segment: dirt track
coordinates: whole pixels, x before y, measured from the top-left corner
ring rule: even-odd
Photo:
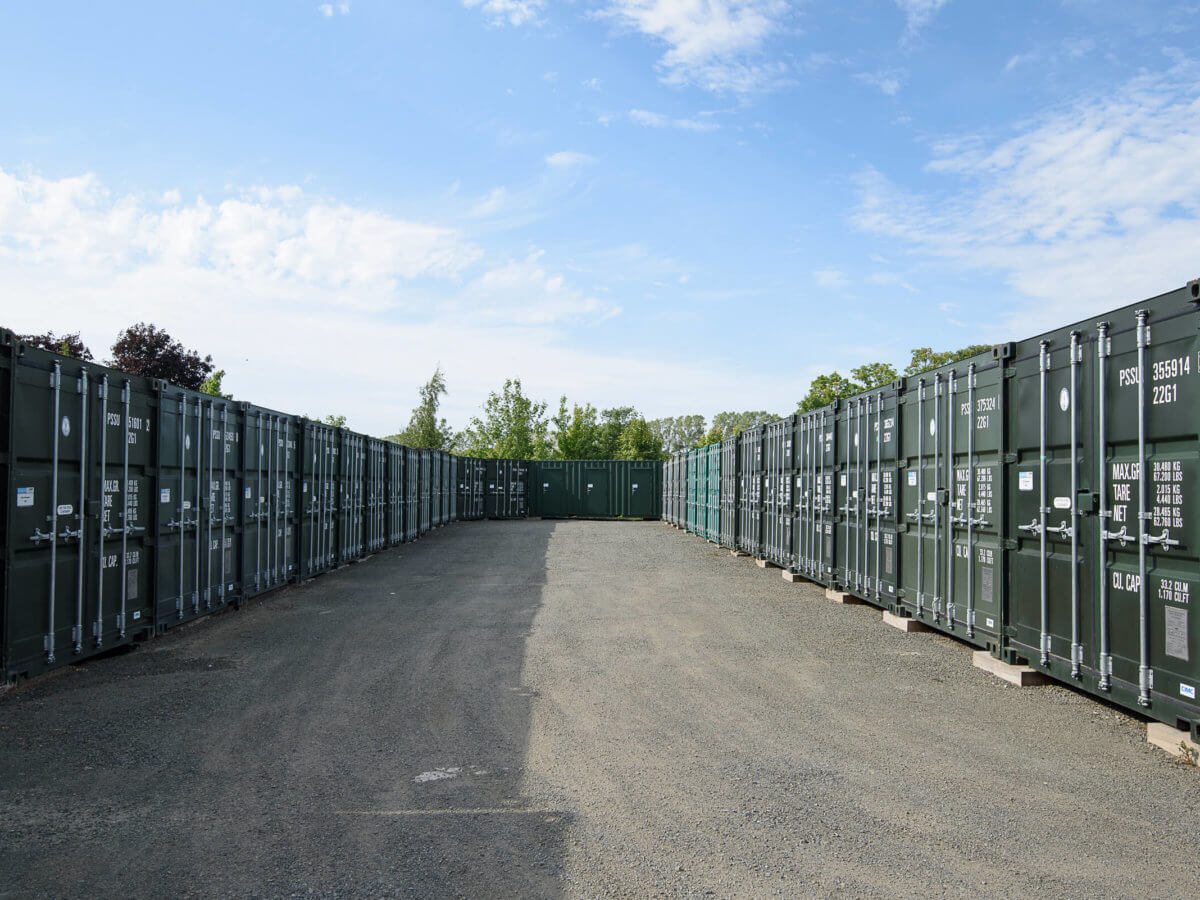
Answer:
[[[1017,690],[971,668],[967,648],[934,634],[904,635],[881,624],[877,610],[836,606],[812,585],[795,584],[659,523],[529,522],[459,523],[418,542],[169,635],[128,654],[99,660],[0,697],[0,895],[329,894],[382,896],[819,895],[1194,896],[1200,880],[1200,775],[1146,746],[1142,722],[1060,687]]]

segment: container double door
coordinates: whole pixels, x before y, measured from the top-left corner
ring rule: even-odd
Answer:
[[[366,438],[364,471],[365,489],[365,527],[364,542],[367,552],[375,552],[386,547],[389,542],[388,515],[388,462],[386,441],[374,438]]]
[[[11,399],[11,418],[7,423],[7,553],[4,563],[4,667],[7,678],[30,675],[135,639],[154,628],[155,590],[148,538],[154,525],[153,467],[156,450],[156,398],[144,379],[92,372],[85,363],[24,347],[22,356],[8,355],[4,376]]]
[[[832,406],[797,416],[794,439],[796,469],[793,479],[793,501],[796,517],[793,532],[794,570],[812,580],[825,584],[831,583],[836,573],[835,551],[838,535],[837,513],[834,505],[837,453],[836,412]]]
[[[404,508],[403,517],[404,539],[407,542],[416,540],[421,532],[421,496],[420,477],[422,468],[421,451],[407,446],[404,450],[404,485],[403,500]]]
[[[296,512],[294,488],[297,477],[297,420],[273,411],[247,405],[243,409],[243,473],[242,538],[243,592],[247,598],[291,581],[297,572],[295,551],[296,533]]]
[[[738,437],[732,437],[722,441],[720,447],[721,460],[720,475],[720,529],[719,542],[721,546],[731,550],[737,549],[737,541],[739,510],[739,494],[740,476],[738,450]]]
[[[897,448],[898,392],[894,389],[882,389],[843,401],[837,414],[839,459],[836,486],[840,517],[839,580],[844,589],[882,606],[889,606],[897,596],[899,560],[897,526]]]
[[[707,473],[705,485],[706,526],[704,535],[710,542],[719,543],[721,530],[721,506],[720,502],[721,488],[721,444],[713,444],[706,447],[707,463]]]
[[[1200,359],[1196,304],[1182,291],[1094,322],[1018,345],[1013,392],[1017,408],[1037,408],[1045,419],[1015,417],[1016,465],[1010,467],[1008,490],[1016,549],[1011,564],[1011,648],[1030,663],[1126,703],[1154,710],[1155,717],[1200,722],[1196,691],[1200,686],[1200,631],[1190,601],[1200,587],[1195,499],[1200,473],[1198,422]]]
[[[422,535],[428,532],[432,527],[433,491],[432,472],[433,468],[432,451],[425,449],[417,451],[419,455],[419,466],[417,478],[418,504],[418,535]]]
[[[956,634],[980,646],[995,645],[1001,635],[1004,617],[1005,576],[1004,523],[1004,483],[1006,386],[1005,365],[1009,351],[1004,345],[989,353],[908,380],[900,404],[899,494],[901,579],[897,607],[937,628]]]
[[[762,460],[763,428],[759,426],[738,435],[738,518],[737,549],[761,559],[762,551],[763,473]]]
[[[405,474],[404,475],[405,448],[395,443],[386,441],[386,506],[387,510],[386,519],[387,538],[390,545],[401,544],[405,539],[403,523]]]
[[[700,504],[701,480],[701,456],[697,450],[689,450],[686,457],[686,475],[687,491],[686,514],[686,529],[692,534],[698,533],[701,510]]]
[[[240,411],[230,402],[168,386],[159,388],[157,442],[157,495],[154,499],[156,563],[155,568],[156,626],[158,630],[218,609],[240,596],[242,547],[237,488],[240,483],[242,434]]]
[[[301,466],[299,547],[301,575],[308,577],[332,569],[337,565],[338,525],[341,443],[338,428],[307,419],[301,425]]]
[[[762,557],[787,569],[792,565],[793,523],[794,416],[766,424],[763,431],[763,524]]]

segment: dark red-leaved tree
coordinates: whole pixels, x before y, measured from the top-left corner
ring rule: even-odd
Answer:
[[[19,339],[26,344],[53,352],[83,360],[92,360],[93,356],[89,349],[82,341],[79,333],[71,333],[56,335],[51,331],[41,335],[18,335]]]
[[[197,351],[187,349],[167,333],[152,324],[139,323],[126,329],[112,346],[112,366],[130,374],[161,379],[184,388],[199,390],[214,367],[211,356],[200,357]]]

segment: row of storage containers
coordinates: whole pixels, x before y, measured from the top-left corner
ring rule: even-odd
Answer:
[[[565,461],[533,461],[529,463],[530,492],[529,497],[530,514],[546,518],[618,518],[659,519],[662,514],[663,462],[657,461],[569,460]]]
[[[1191,615],[1190,599],[1200,591],[1200,519],[1189,498],[1200,497],[1200,282],[1181,289],[868,391],[819,409],[781,419],[705,449],[676,454],[664,464],[664,518],[680,527],[989,650],[1008,662],[1023,662],[1074,686],[1200,735],[1200,617]]]
[[[0,531],[0,651],[6,681],[80,659],[157,632],[297,580],[312,577],[457,520],[522,516],[526,513],[525,462],[463,458],[439,451],[413,449],[302,417],[194,392],[27,346],[9,332],[0,332],[0,489],[4,492]]]

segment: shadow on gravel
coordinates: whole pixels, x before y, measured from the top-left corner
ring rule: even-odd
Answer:
[[[459,523],[324,577],[251,602],[247,608],[152,642],[133,654],[97,661],[0,699],[0,896],[76,895],[106,896],[340,894],[383,896],[555,896],[560,894],[568,813],[531,807],[520,793],[533,699],[520,683],[526,642],[541,600],[552,521]]]

